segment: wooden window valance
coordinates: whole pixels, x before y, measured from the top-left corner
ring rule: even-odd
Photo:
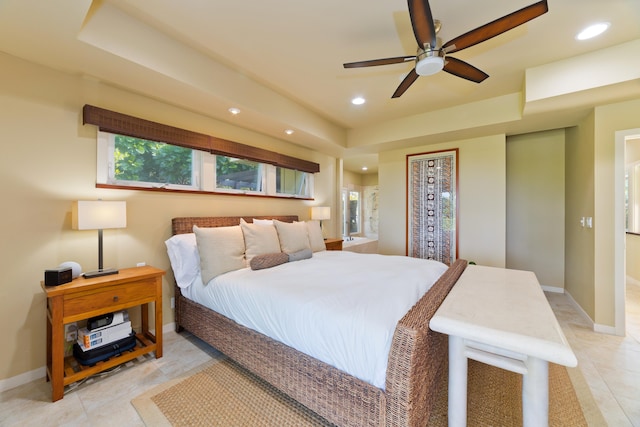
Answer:
[[[83,124],[90,124],[98,126],[102,131],[155,141],[163,142],[192,149],[206,151],[210,153],[275,165],[281,167],[311,173],[320,172],[319,164],[259,148],[191,131],[174,127],[85,104],[83,108]]]

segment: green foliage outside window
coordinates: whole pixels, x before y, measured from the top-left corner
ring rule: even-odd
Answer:
[[[115,180],[150,182],[167,184],[192,185],[192,150],[178,146],[126,136],[116,135],[114,156],[115,164]]]
[[[257,191],[261,190],[260,185],[260,163],[220,155],[216,155],[216,187],[224,189],[237,189],[242,190]]]

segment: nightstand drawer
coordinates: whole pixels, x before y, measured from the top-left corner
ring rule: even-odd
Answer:
[[[110,286],[106,288],[102,288],[97,291],[80,292],[75,294],[65,295],[64,310],[64,318],[68,318],[75,315],[85,315],[92,312],[99,311],[108,312],[154,300],[156,296],[155,280],[149,279],[123,284]]]

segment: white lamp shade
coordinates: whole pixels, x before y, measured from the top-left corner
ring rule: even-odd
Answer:
[[[96,201],[78,201],[73,203],[72,216],[72,228],[78,230],[106,229],[117,228],[126,228],[126,201],[104,201],[98,200]]]
[[[311,219],[316,220],[326,220],[330,219],[330,207],[312,207],[311,210]]]

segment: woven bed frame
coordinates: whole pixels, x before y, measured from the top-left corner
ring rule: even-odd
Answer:
[[[296,400],[336,425],[357,427],[370,426],[423,426],[427,424],[436,394],[431,391],[444,373],[448,351],[446,336],[428,329],[429,321],[466,267],[467,261],[458,259],[434,285],[406,314],[397,324],[390,350],[386,378],[386,390],[382,390],[318,360],[238,324],[228,318],[182,296],[179,287],[175,287],[175,319],[177,331],[184,329],[203,340]],[[172,234],[191,233],[193,226],[212,227],[238,225],[241,217],[181,217],[172,219]],[[252,218],[269,219],[273,218],[287,222],[298,221],[297,216],[250,216],[243,219],[252,223]]]

